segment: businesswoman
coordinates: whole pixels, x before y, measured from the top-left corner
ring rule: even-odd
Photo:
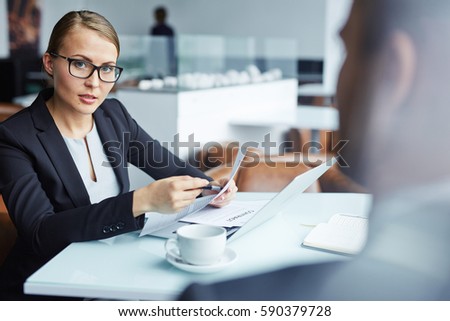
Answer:
[[[42,91],[32,105],[0,124],[0,190],[18,233],[17,242],[0,270],[0,293],[2,299],[26,299],[32,297],[23,295],[23,284],[27,277],[72,242],[101,239],[140,229],[144,223],[144,213],[152,211],[167,213],[177,212],[193,202],[211,180],[200,171],[190,166],[165,149],[139,126],[118,100],[106,98],[123,70],[116,63],[120,50],[118,37],[112,25],[101,15],[87,11],[70,12],[61,18],[52,31],[47,50],[42,59],[45,72],[53,79],[53,87]],[[130,192],[127,163],[135,164],[157,181],[151,184]],[[233,181],[225,194],[213,204],[218,207],[225,206],[235,195],[236,187]],[[214,184],[222,186],[227,182],[223,180]]]

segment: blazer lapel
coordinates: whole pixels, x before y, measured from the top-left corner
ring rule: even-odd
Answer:
[[[42,145],[46,151],[64,186],[73,202],[74,206],[77,207],[90,204],[90,199],[81,177],[62,136],[56,126],[45,104],[44,94],[41,94],[32,106],[28,107],[32,109],[32,115],[35,127],[41,131],[37,135]]]
[[[94,118],[96,123],[98,133],[103,144],[105,154],[110,162],[112,166],[119,183],[122,193],[128,192],[129,188],[129,183],[126,155],[124,155],[124,140],[117,135],[121,134],[116,131],[111,120],[104,112],[101,108],[98,108],[94,114]],[[118,157],[117,151],[120,151],[120,157]]]

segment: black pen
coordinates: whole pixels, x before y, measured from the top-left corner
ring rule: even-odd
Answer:
[[[208,185],[207,186],[201,187],[201,189],[210,190],[217,191],[221,191],[222,188],[220,186]]]

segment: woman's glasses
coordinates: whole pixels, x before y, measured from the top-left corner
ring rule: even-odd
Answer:
[[[50,55],[64,59],[68,62],[68,68],[70,75],[77,78],[84,79],[89,78],[97,69],[98,75],[100,80],[107,83],[112,83],[116,82],[119,78],[123,69],[123,68],[113,65],[107,65],[97,66],[87,61],[83,60],[66,57],[52,52],[51,51]]]

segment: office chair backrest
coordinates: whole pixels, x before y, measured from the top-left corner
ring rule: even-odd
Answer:
[[[267,157],[268,156],[255,157],[253,160],[249,159],[243,162],[235,177],[236,184],[240,192],[279,192],[291,182],[294,178],[312,168],[307,166],[301,161],[294,161],[290,155],[285,157],[281,156]],[[223,177],[229,177],[232,166],[224,164],[206,171],[205,174],[217,180]],[[304,192],[319,192],[320,188],[317,182],[316,182]]]
[[[5,120],[11,116],[24,108],[20,105],[6,102],[0,102],[0,122],[4,121]]]

